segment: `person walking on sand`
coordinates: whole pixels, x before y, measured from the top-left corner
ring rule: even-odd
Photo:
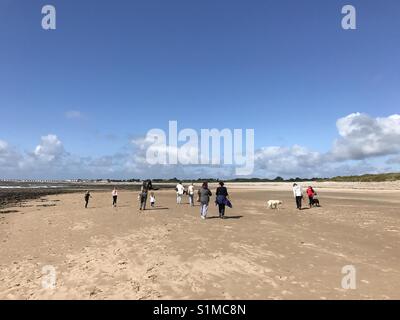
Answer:
[[[315,192],[312,187],[313,186],[309,186],[307,190],[306,191],[307,195],[309,199],[309,206],[311,209],[314,204],[314,200]]]
[[[200,211],[201,217],[202,219],[206,219],[207,215],[210,196],[212,196],[212,194],[208,187],[208,182],[204,182],[202,185],[201,189],[199,189],[198,194],[200,202]]]
[[[296,202],[297,209],[301,210],[302,208],[302,204],[303,194],[301,186],[297,185],[297,183],[294,183],[293,186],[293,192]]]
[[[219,218],[224,219],[225,217],[225,210],[228,198],[229,197],[227,189],[224,185],[224,182],[220,181],[222,182],[219,182],[220,187],[217,188],[216,193],[216,204],[218,205],[219,211]]]
[[[85,201],[85,208],[89,207],[88,206],[89,200],[89,198],[91,198],[90,192],[88,191],[87,190],[84,197]]]
[[[144,210],[146,209],[146,205],[148,193],[149,189],[152,188],[152,185],[150,180],[146,180],[148,181],[143,181],[142,188],[141,186],[140,201],[140,206],[139,210]]]
[[[113,191],[112,192],[112,197],[113,199],[112,206],[115,207],[117,206],[117,201],[118,193],[116,188],[114,187]]]
[[[193,183],[191,183],[188,188],[188,190],[189,202],[190,206],[194,206],[194,192],[195,192]]]
[[[156,199],[153,191],[152,193],[151,191],[150,196],[150,203],[151,207],[155,208],[153,207],[155,207],[155,203]]]
[[[180,182],[182,181],[179,181],[176,187],[177,199],[177,204],[181,204],[182,198],[182,197],[184,194],[185,189],[182,183]]]

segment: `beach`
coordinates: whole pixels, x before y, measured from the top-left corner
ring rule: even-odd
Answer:
[[[117,209],[112,207],[111,188],[107,190],[93,190],[88,209],[84,209],[83,192],[52,194],[10,205],[0,210],[0,299],[325,299],[400,299],[400,255],[398,251],[400,243],[400,189],[398,183],[344,184],[335,183],[315,184],[322,207],[308,209],[306,199],[303,203],[305,210],[296,210],[290,183],[227,184],[233,205],[226,213],[227,219],[219,219],[217,207],[211,201],[208,219],[200,220],[199,205],[189,208],[188,197],[184,196],[182,205],[177,205],[175,190],[165,189],[156,191],[156,207],[145,211],[138,211],[138,190],[119,190]],[[353,265],[356,271],[355,289],[342,288],[342,268]],[[55,270],[55,287],[46,289],[43,284],[49,266]],[[283,200],[280,210],[268,210],[266,203],[270,199]],[[216,185],[212,185],[211,189],[214,194]]]

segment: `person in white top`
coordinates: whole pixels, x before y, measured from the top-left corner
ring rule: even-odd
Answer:
[[[302,202],[303,196],[302,187],[296,183],[294,183],[293,186],[293,192],[296,202],[297,209],[301,210],[302,208]]]
[[[156,200],[154,192],[151,192],[150,195],[150,203],[151,207],[155,207],[155,202]]]
[[[117,199],[118,193],[116,188],[114,188],[112,192],[113,201],[112,206],[115,207],[117,206]]]
[[[181,204],[182,198],[183,194],[184,196],[184,191],[185,189],[181,182],[179,182],[176,187],[177,197],[177,204]]]
[[[193,183],[191,183],[188,188],[188,193],[190,206],[194,206],[194,187]]]

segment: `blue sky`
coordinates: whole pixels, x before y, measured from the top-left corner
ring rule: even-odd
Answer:
[[[56,135],[66,153],[75,157],[90,158],[116,157],[130,148],[131,140],[144,135],[151,128],[167,128],[169,120],[177,120],[180,128],[255,128],[255,148],[260,149],[275,146],[290,148],[296,144],[320,154],[330,153],[338,136],[337,120],[356,112],[367,114],[371,119],[386,118],[399,112],[400,90],[400,4],[397,0],[373,1],[314,1],[310,0],[258,1],[215,0],[189,1],[164,0],[128,1],[55,0],[45,1],[0,0],[0,114],[1,118],[0,141],[7,145],[8,160],[12,159],[10,152],[16,157],[23,158],[33,152],[47,135]],[[388,157],[397,157],[397,145],[392,152],[367,153],[359,159],[344,159],[361,161],[366,171],[384,171],[398,168],[384,164]],[[44,31],[41,27],[41,7],[46,4],[55,5],[57,12],[57,30]],[[357,8],[357,30],[342,30],[341,25],[341,8],[347,3]],[[3,176],[20,177],[28,172],[20,167],[0,170]],[[103,175],[104,171],[88,173],[77,169],[65,176],[86,175]],[[267,169],[258,175],[289,174],[273,168]],[[53,177],[63,177],[65,162],[52,172]],[[343,172],[332,168],[332,172],[315,170],[307,173],[335,174]],[[115,175],[121,177],[135,175],[115,169]],[[46,172],[36,171],[35,176],[45,176]]]

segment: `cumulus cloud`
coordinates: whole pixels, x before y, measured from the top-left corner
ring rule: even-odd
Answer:
[[[45,136],[41,137],[40,142],[32,152],[22,152],[10,147],[7,142],[0,140],[0,178],[9,177],[13,178],[20,177],[18,178],[39,177],[46,177],[50,175],[63,175],[65,164],[69,164],[68,154],[65,150],[62,143],[55,134],[50,134]]]
[[[42,136],[40,144],[36,147],[34,151],[34,155],[36,158],[45,162],[52,162],[59,159],[64,155],[65,155],[65,151],[61,141],[59,140],[57,136],[53,134],[50,134],[46,136]]]
[[[265,147],[256,151],[256,173],[260,176],[264,174],[287,177],[300,176],[316,177],[338,175],[359,174],[367,172],[376,173],[380,172],[384,169],[369,165],[366,161],[373,158],[400,154],[400,115],[395,114],[388,117],[374,118],[362,113],[354,113],[339,119],[336,124],[338,130],[339,138],[334,141],[332,149],[326,153],[321,153],[309,150],[301,146],[297,145],[290,147]],[[385,162],[388,164],[400,163],[400,156],[395,156]]]
[[[20,160],[20,156],[14,149],[10,147],[8,143],[2,140],[0,140],[0,168],[3,168],[3,170],[8,169],[14,169],[18,167],[18,164]]]
[[[400,152],[400,115],[396,114],[385,118],[373,118],[365,114],[359,113],[353,113],[337,121],[337,127],[340,137],[334,143],[330,156],[335,160],[360,160],[372,157],[390,155],[396,154]]]
[[[172,178],[219,177],[224,179],[235,177],[235,167],[231,165],[213,165],[153,164],[149,163],[146,154],[151,146],[150,151],[167,158],[172,154],[178,153],[181,161],[191,160],[194,154],[198,154],[198,149],[192,146],[170,148],[162,145],[154,146],[154,140],[144,137],[135,138],[131,140],[129,146],[118,153],[99,157],[82,157],[78,155],[74,155],[66,151],[61,140],[54,133],[41,137],[39,144],[30,152],[18,152],[5,141],[0,140],[0,177],[10,176],[23,178],[28,177],[61,178],[148,178]],[[377,173],[396,169],[400,164],[400,115],[394,115],[383,118],[375,118],[359,113],[354,113],[337,120],[338,137],[333,143],[332,150],[323,154],[298,145],[286,147],[280,146],[267,146],[256,150],[253,176],[273,178],[277,176],[287,177],[327,177],[337,175],[349,175],[367,173]],[[371,164],[376,158],[381,159],[381,165]]]
[[[215,177],[217,176],[221,178],[230,177],[234,176],[234,167],[230,165],[201,165],[189,164],[196,158],[200,160],[198,148],[192,145],[185,145],[171,147],[163,144],[158,145],[154,145],[154,140],[147,136],[145,137],[138,137],[130,141],[133,148],[132,152],[126,155],[123,169],[130,173],[139,177],[155,177],[172,178],[176,177],[189,179],[196,177]],[[156,159],[165,159],[167,163],[158,163],[152,164],[152,161],[146,156],[149,151],[150,157],[155,155]],[[168,164],[168,157],[178,155],[178,164]]]
[[[140,176],[145,176],[158,177],[156,176],[169,177],[182,176],[184,172],[184,168],[180,165],[170,165],[166,163],[162,164],[151,164],[147,158],[147,152],[149,150],[158,157],[162,158],[164,157],[168,157],[172,150],[169,148],[161,145],[157,146],[153,146],[154,140],[147,137],[138,137],[131,140],[132,149],[130,153],[125,155],[122,168],[131,174],[137,174]]]
[[[320,169],[324,156],[317,152],[311,151],[304,147],[297,145],[290,147],[271,146],[262,148],[256,151],[255,156],[255,166],[256,174],[261,176],[266,173],[270,176],[295,176],[301,173],[302,175],[306,174],[314,176],[318,176],[320,172]]]

